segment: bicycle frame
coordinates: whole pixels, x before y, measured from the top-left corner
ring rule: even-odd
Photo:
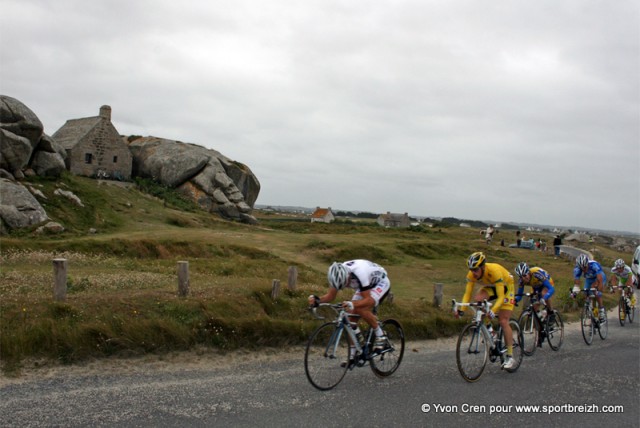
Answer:
[[[481,332],[486,342],[490,344],[490,349],[492,350],[496,348],[496,340],[488,330],[482,319],[490,309],[492,303],[486,300],[482,302],[472,302],[466,303],[458,302],[453,299],[452,304],[454,311],[457,311],[459,307],[470,307],[474,312],[472,323],[480,327],[479,331]]]
[[[369,345],[372,341],[373,329],[369,328],[362,344],[358,339],[355,330],[352,325],[350,318],[360,318],[360,315],[347,312],[340,304],[322,304],[319,306],[325,306],[329,307],[335,311],[337,315],[333,323],[336,324],[336,329],[332,335],[326,350],[325,355],[335,356],[337,347],[339,343],[341,336],[345,331],[348,336],[350,344],[354,346],[356,351],[356,356],[361,356],[364,361],[369,359]],[[317,314],[317,308],[312,308],[312,312],[315,318],[322,320],[325,318]],[[390,351],[386,351],[378,352],[378,355]],[[354,322],[357,324],[357,320]]]

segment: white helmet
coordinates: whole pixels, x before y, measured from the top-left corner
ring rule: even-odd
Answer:
[[[588,267],[589,260],[587,255],[583,254],[581,254],[577,257],[576,262],[576,266],[582,269],[584,269]]]
[[[626,265],[623,259],[617,259],[614,264],[614,268],[615,270],[619,270],[624,269],[624,268]]]
[[[341,290],[347,283],[348,278],[350,273],[346,266],[341,263],[335,262],[329,267],[327,276],[330,286],[337,289],[337,290]]]

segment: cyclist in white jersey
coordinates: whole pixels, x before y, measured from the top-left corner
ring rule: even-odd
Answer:
[[[373,349],[382,349],[387,341],[376,317],[372,311],[386,296],[390,289],[390,281],[386,270],[376,263],[362,259],[357,259],[341,263],[335,262],[329,267],[327,276],[330,287],[327,293],[322,296],[310,295],[308,299],[310,305],[316,305],[333,301],[336,297],[339,290],[347,288],[354,289],[355,293],[350,301],[344,301],[341,305],[351,313],[357,314],[371,326],[375,333],[376,338]],[[354,356],[356,348],[352,348],[350,357]]]
[[[612,275],[611,285],[621,287],[625,285],[628,286],[626,295],[630,300],[632,306],[635,306],[636,300],[633,290],[634,286],[636,286],[637,280],[630,267],[621,259],[617,259],[611,269]]]

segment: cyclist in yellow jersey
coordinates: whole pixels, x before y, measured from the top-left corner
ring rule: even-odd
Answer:
[[[497,312],[499,322],[504,334],[505,342],[507,346],[507,357],[503,364],[503,368],[508,369],[513,366],[513,341],[512,332],[509,322],[515,302],[513,278],[507,269],[497,263],[486,263],[486,256],[481,252],[475,252],[468,259],[468,269],[466,290],[462,300],[463,303],[469,303],[475,284],[482,286],[473,298],[477,303],[486,300],[495,302],[487,315],[492,320]],[[455,314],[458,318],[460,313]]]

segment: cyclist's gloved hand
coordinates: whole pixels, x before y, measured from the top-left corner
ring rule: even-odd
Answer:
[[[318,296],[314,295],[310,295],[308,298],[309,305],[314,307],[318,307],[320,300],[320,299]]]
[[[342,303],[342,307],[349,310],[353,310],[354,309],[354,305],[352,301],[345,301]]]
[[[487,317],[490,319],[494,319],[495,317],[495,313],[491,310],[490,309],[487,313]]]
[[[540,301],[541,304],[545,306],[547,305],[547,304],[544,298],[541,298]]]

